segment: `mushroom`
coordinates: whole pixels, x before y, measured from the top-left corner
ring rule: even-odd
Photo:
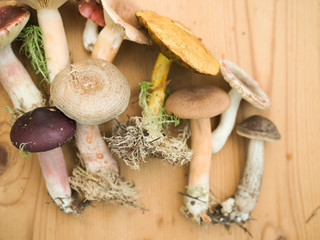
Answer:
[[[215,153],[219,152],[226,142],[228,138],[231,133],[235,123],[237,112],[242,98],[250,103],[257,108],[265,110],[271,107],[271,103],[269,98],[265,92],[261,89],[258,83],[253,79],[242,69],[232,62],[226,59],[220,59],[220,66],[221,72],[224,78],[230,85],[232,89],[228,92],[231,98],[231,104],[228,110],[224,112],[221,116],[220,123],[212,133],[212,152]]]
[[[26,113],[16,120],[10,132],[10,137],[12,144],[21,150],[28,152],[37,152],[42,172],[46,183],[47,189],[51,197],[60,208],[67,213],[76,213],[71,196],[71,191],[68,179],[68,175],[62,152],[60,147],[69,141],[74,135],[76,127],[75,121],[68,118],[60,111],[54,107],[41,107]]]
[[[199,86],[201,87],[184,88],[177,90],[169,96],[165,104],[165,108],[168,113],[172,113],[176,116],[183,119],[190,119],[191,141],[191,147],[193,151],[193,155],[190,165],[188,186],[187,187],[187,192],[184,199],[184,205],[181,210],[189,217],[201,223],[203,217],[209,207],[209,195],[210,191],[209,187],[211,158],[211,145],[210,141],[211,129],[211,125],[210,118],[218,115],[225,111],[230,106],[230,99],[227,93],[215,86]]]
[[[103,59],[107,61],[112,62],[118,51],[120,47],[123,40],[125,39],[141,44],[150,44],[150,40],[146,33],[142,30],[135,16],[135,12],[139,9],[132,0],[101,0],[104,11],[104,17],[106,26],[100,31],[98,38],[96,42],[92,51],[92,58]]]
[[[39,90],[37,89],[27,71],[15,55],[11,47],[11,43],[18,35],[24,27],[27,22],[28,22],[30,14],[24,7],[8,5],[6,6],[0,7],[0,81],[5,89],[18,112],[26,112],[32,110],[33,108],[43,106],[42,96]]]
[[[39,25],[43,33],[45,54],[46,55],[50,81],[52,81],[56,74],[62,69],[69,64],[69,53],[67,41],[63,24],[61,16],[58,10],[59,7],[64,4],[68,0],[18,0],[21,2],[37,10],[37,14]]]
[[[71,185],[75,190],[84,194],[87,200],[103,200],[120,204],[126,204],[137,206],[134,202],[138,199],[132,185],[119,178],[119,170],[117,162],[112,156],[101,136],[97,124],[106,122],[120,115],[126,108],[128,104],[130,95],[130,88],[126,79],[118,69],[111,63],[97,59],[90,59],[65,67],[55,78],[51,86],[51,101],[63,112],[71,118],[77,121],[76,143],[86,168],[86,172],[79,167],[74,168],[73,175],[70,179]]]
[[[10,45],[11,41],[16,38],[16,37],[29,19],[29,12],[24,9],[25,8],[14,6],[5,6],[0,8],[0,24],[1,28],[0,33],[0,81],[3,86],[10,97],[15,109],[22,113],[30,111],[37,107],[42,107],[44,104],[40,91],[37,89],[28,73],[16,57],[13,52]],[[49,194],[58,206],[66,213],[75,213],[78,211],[74,208],[65,162],[61,147],[55,149],[37,154],[38,158],[47,187]]]
[[[254,115],[239,123],[236,130],[239,135],[250,139],[248,150],[246,163],[241,180],[234,195],[223,202],[216,209],[212,211],[213,213],[212,218],[218,220],[212,223],[223,223],[228,225],[234,222],[239,223],[243,223],[249,219],[250,214],[255,208],[260,192],[262,178],[264,170],[264,141],[274,142],[275,141],[280,140],[281,137],[274,123],[268,119],[258,115]]]
[[[135,169],[139,169],[139,164],[146,161],[146,157],[159,157],[164,159],[174,165],[181,165],[190,161],[192,154],[186,143],[186,138],[189,136],[187,127],[183,129],[177,138],[172,137],[165,134],[164,123],[168,124],[173,121],[171,115],[167,121],[164,106],[166,83],[167,76],[169,72],[171,64],[174,61],[189,69],[204,74],[215,75],[219,70],[218,62],[214,58],[203,45],[199,39],[195,36],[181,24],[168,18],[159,15],[150,11],[137,11],[136,14],[140,23],[147,29],[151,38],[159,46],[160,51],[153,70],[150,82],[145,82],[141,84],[141,92],[139,98],[139,102],[142,109],[142,118],[137,117],[133,117],[127,122],[126,126],[122,124],[121,128],[116,128],[119,132],[114,132],[112,139],[107,139],[109,145],[113,153],[124,160],[126,164]],[[132,143],[137,143],[132,147]]]
[[[83,41],[84,47],[88,52],[92,52],[94,46],[97,40],[99,32],[99,26],[104,27],[105,25],[103,13],[103,9],[100,3],[100,1],[92,0],[77,0],[78,8],[79,11],[81,15],[87,19],[83,33]]]

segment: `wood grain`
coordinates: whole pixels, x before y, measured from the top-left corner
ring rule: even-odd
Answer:
[[[319,185],[320,153],[319,143],[320,127],[320,85],[319,76],[320,54],[320,2],[316,0],[178,0],[174,1],[136,0],[139,5],[181,22],[194,32],[217,58],[223,56],[239,64],[261,84],[272,100],[272,108],[264,113],[245,102],[241,103],[237,122],[253,114],[262,114],[276,123],[283,137],[280,142],[265,144],[265,170],[261,194],[256,208],[252,215],[256,220],[249,221],[246,226],[255,239],[320,239],[320,215],[316,215],[307,223],[305,222],[315,208],[320,205],[320,189]],[[134,181],[141,194],[140,202],[151,210],[144,213],[135,209],[108,205],[101,203],[93,203],[79,216],[68,216],[58,210],[48,196],[36,157],[23,158],[9,142],[10,115],[4,112],[5,105],[13,106],[1,85],[0,87],[0,240],[9,240],[112,239],[140,240],[155,239],[251,239],[239,227],[233,226],[228,230],[221,226],[198,226],[185,218],[179,211],[182,199],[178,192],[183,192],[187,182],[188,166],[174,168],[156,159],[152,159],[138,171],[134,171],[121,164],[121,176]],[[216,196],[222,200],[229,196],[234,192],[239,181],[245,160],[247,141],[233,133],[221,152],[212,156],[211,187]],[[122,46],[114,62],[129,80],[132,92],[132,97],[126,115],[140,114],[140,109],[136,101],[138,96],[137,83],[149,79],[157,54],[157,48],[142,46],[125,41]],[[83,50],[81,36],[85,20],[78,15],[74,3],[70,2],[61,7],[69,44],[70,55],[73,62],[88,58],[88,54]],[[171,90],[190,85],[210,84],[220,86],[226,90],[230,89],[220,75],[213,77],[204,76],[188,72],[177,65],[173,65],[169,75]],[[70,171],[75,162],[75,151],[71,143],[64,147]],[[110,134],[110,123],[100,127],[106,134]],[[20,57],[29,69],[26,60]]]

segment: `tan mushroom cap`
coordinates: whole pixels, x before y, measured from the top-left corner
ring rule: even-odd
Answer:
[[[101,0],[104,11],[104,17],[106,25],[107,26],[112,29],[115,25],[119,26],[124,29],[125,33],[125,39],[142,44],[150,45],[151,41],[148,35],[142,28],[139,24],[137,19],[134,13],[140,9],[136,6],[134,2],[130,0]]]
[[[257,108],[265,110],[270,108],[271,104],[270,100],[266,93],[260,87],[258,82],[251,78],[245,71],[235,64],[229,60],[225,59],[220,59],[220,64],[221,72],[224,78],[230,85],[234,89],[247,101]]]
[[[7,5],[7,6],[0,7],[0,50],[1,50],[10,44],[17,37],[24,27],[28,21],[30,16],[30,12],[25,9],[24,7],[20,6]]]
[[[161,53],[188,69],[204,74],[215,75],[219,72],[219,65],[217,61],[205,47],[200,40],[196,37],[180,23],[159,15],[151,11],[138,11],[136,14],[140,23],[148,29],[149,34],[153,40],[160,48]]]
[[[82,124],[94,125],[109,121],[122,113],[126,108],[128,104],[130,95],[130,88],[128,82],[124,76],[113,64],[103,60],[93,59],[89,59],[66,67],[55,77],[51,85],[51,100],[55,106],[61,110],[64,114]]]
[[[224,112],[229,107],[230,103],[230,98],[228,94],[220,88],[214,86],[208,85],[210,86],[203,86],[184,88],[178,90],[171,94],[166,101],[165,105],[165,109],[169,114],[173,114],[178,117],[182,119],[193,119],[210,118],[218,115]]]
[[[238,124],[236,130],[238,135],[253,139],[255,139],[267,141],[276,141],[280,139],[281,137],[274,123],[268,119],[258,115],[253,115]]]

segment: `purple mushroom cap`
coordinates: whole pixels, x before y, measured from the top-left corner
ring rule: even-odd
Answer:
[[[21,117],[17,119],[12,128],[10,133],[10,137],[12,144],[21,150],[28,152],[42,152],[51,150],[55,148],[63,145],[71,139],[75,133],[76,129],[76,122],[64,115],[61,111],[54,107],[40,107],[42,108],[37,108],[32,111],[25,113]]]

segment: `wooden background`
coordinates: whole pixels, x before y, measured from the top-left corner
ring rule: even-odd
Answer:
[[[259,81],[272,100],[272,108],[264,113],[245,102],[241,103],[237,122],[253,114],[261,114],[273,120],[283,136],[280,142],[265,144],[265,171],[260,198],[252,217],[256,218],[245,225],[252,234],[254,239],[320,239],[320,213],[306,223],[307,219],[320,203],[320,188],[319,184],[320,154],[319,140],[320,130],[320,81],[319,77],[320,55],[320,0],[164,0],[135,0],[139,5],[180,21],[194,32],[217,58],[222,56],[234,61]],[[140,201],[151,210],[144,213],[136,209],[109,205],[102,203],[93,203],[79,216],[70,216],[63,213],[52,203],[46,191],[45,186],[36,157],[23,158],[20,153],[9,143],[10,115],[4,111],[5,105],[13,106],[1,85],[0,88],[0,240],[33,240],[68,239],[72,240],[103,239],[145,240],[162,239],[250,239],[249,235],[235,225],[228,230],[222,226],[199,226],[185,218],[178,210],[183,198],[177,192],[183,192],[187,182],[188,166],[174,168],[156,159],[152,159],[148,164],[143,165],[141,171],[134,171],[121,164],[122,176],[135,182],[137,190],[141,193]],[[245,160],[247,141],[233,133],[223,150],[212,157],[211,186],[212,190],[219,199],[223,200],[234,192],[239,181]],[[132,97],[127,113],[131,115],[141,113],[137,102],[137,83],[149,79],[158,52],[156,48],[143,46],[125,41],[122,46],[114,62],[129,79],[132,91]],[[85,20],[79,16],[73,3],[67,3],[61,9],[68,37],[71,58],[73,62],[88,58],[82,47],[81,35]],[[230,89],[220,76],[210,77],[191,73],[174,64],[169,75],[171,91],[185,85],[211,84],[220,86],[226,90]],[[75,152],[71,144],[64,147],[70,171],[75,161]],[[104,125],[101,129],[110,134],[109,125]]]

